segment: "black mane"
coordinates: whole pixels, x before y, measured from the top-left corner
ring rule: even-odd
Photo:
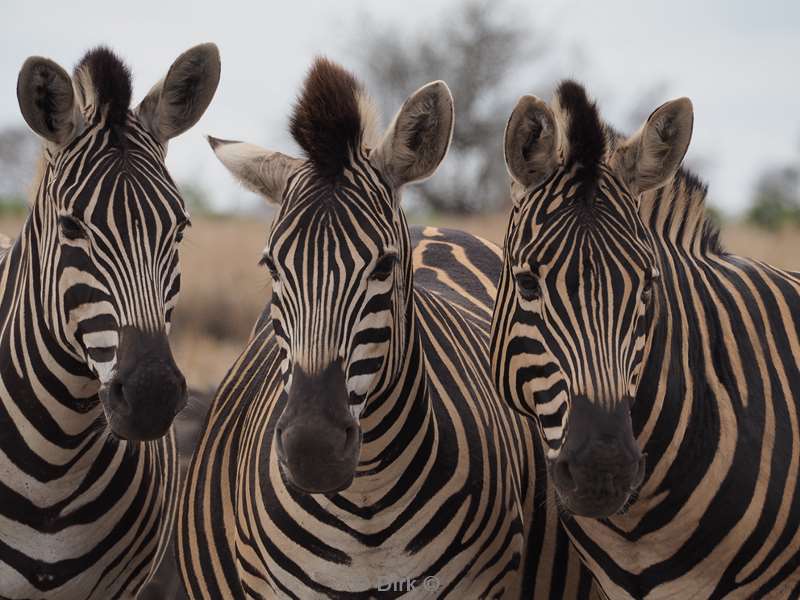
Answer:
[[[92,83],[94,94],[98,108],[104,108],[108,125],[115,129],[124,128],[126,122],[132,94],[131,74],[129,69],[120,58],[115,55],[108,47],[98,46],[85,54],[75,68],[76,81],[81,81],[77,76],[79,71],[84,70],[88,73]]]
[[[606,149],[606,133],[595,102],[590,101],[583,86],[571,80],[565,80],[557,87],[556,96],[560,110],[565,119],[568,153],[566,160],[568,165],[579,164],[584,168],[589,175],[595,175],[600,164],[605,159]]]
[[[645,193],[645,197],[640,204],[640,213],[651,230],[660,238],[669,239],[688,250],[698,249],[701,254],[723,255],[727,253],[721,241],[719,227],[710,216],[706,209],[708,185],[684,163],[678,170],[672,180],[660,188]],[[628,137],[607,123],[603,123],[606,139],[605,144],[607,159]],[[680,227],[674,227],[672,222],[676,219],[680,221]],[[668,203],[669,207],[666,211],[660,208],[663,203]],[[668,222],[659,222],[663,215],[667,216]]]
[[[347,70],[324,58],[317,58],[311,68],[305,81],[303,89],[296,103],[290,122],[291,135],[301,147],[319,175],[326,178],[333,179],[340,175],[350,161],[351,153],[360,146],[364,126],[359,107],[359,95],[362,90],[360,83]]]

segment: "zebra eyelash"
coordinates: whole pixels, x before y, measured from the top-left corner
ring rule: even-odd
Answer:
[[[190,228],[192,225],[191,220],[187,219],[187,220],[180,224],[178,226],[175,237],[175,242],[179,243],[183,241],[186,229]]]
[[[517,288],[523,299],[527,301],[535,301],[541,297],[541,289],[538,277],[532,271],[524,271],[514,274]]]
[[[645,303],[649,303],[652,297],[652,293],[653,287],[654,282],[660,279],[660,273],[657,268],[653,268],[650,274],[646,277],[643,290],[642,289],[641,300]]]
[[[257,264],[262,267],[265,267],[269,272],[273,280],[277,280],[278,276],[277,270],[275,265],[273,261],[265,254],[259,260]]]
[[[397,260],[397,256],[395,252],[390,252],[379,258],[370,276],[370,280],[382,281],[386,280],[392,273]]]
[[[69,215],[63,215],[58,218],[59,230],[64,237],[69,240],[73,240],[86,239],[87,235],[83,226],[79,220]]]

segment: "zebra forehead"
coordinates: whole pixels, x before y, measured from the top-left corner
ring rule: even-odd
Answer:
[[[333,199],[321,200],[312,196],[303,198],[291,199],[274,221],[270,236],[273,241],[280,239],[287,241],[302,237],[323,235],[343,241],[350,238],[359,240],[360,245],[369,241],[377,245],[385,245],[391,243],[394,238],[394,224],[391,213],[380,202],[375,206],[365,206],[364,202],[356,203],[353,197],[326,191]]]
[[[126,64],[107,47],[100,46],[86,52],[75,68],[73,77],[85,107],[92,106],[96,114],[102,109],[108,125],[117,128],[124,128],[126,123],[132,95],[131,73]]]
[[[337,178],[350,163],[352,155],[363,144],[371,145],[375,141],[377,112],[362,85],[353,75],[338,65],[324,58],[317,58],[310,69],[290,120],[290,132],[320,176],[329,179]]]

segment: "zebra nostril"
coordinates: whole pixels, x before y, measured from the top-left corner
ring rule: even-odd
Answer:
[[[186,407],[188,403],[188,399],[183,395],[176,404],[173,412],[173,416],[179,415]]]
[[[283,428],[277,427],[275,431],[275,435],[278,453],[278,456],[285,457],[285,454],[283,440],[283,432],[284,434]]]
[[[123,382],[118,380],[115,380],[109,384],[108,393],[109,408],[115,412],[120,417],[128,417],[132,412],[132,408],[128,400],[125,395],[125,386]]]
[[[345,453],[352,449],[357,440],[358,436],[358,428],[355,426],[348,426],[345,431],[345,442],[344,449]]]
[[[124,393],[124,387],[123,383],[119,381],[116,381],[111,384],[111,395],[116,401],[124,402],[125,398]]]
[[[577,489],[577,485],[571,472],[568,461],[565,460],[556,462],[555,467],[555,479],[560,485],[566,489],[571,490]]]
[[[637,465],[637,469],[635,477],[631,486],[631,490],[635,490],[639,488],[643,482],[645,477],[646,471],[646,454],[642,454],[639,460]]]

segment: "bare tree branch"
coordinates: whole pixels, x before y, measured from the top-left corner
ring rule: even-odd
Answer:
[[[544,40],[531,25],[529,14],[525,12],[526,19],[519,19],[521,9],[501,1],[490,2],[472,0],[450,6],[448,19],[439,21],[441,25],[416,33],[398,29],[394,24],[360,20],[354,36],[358,50],[353,52],[374,95],[380,99],[383,113],[390,117],[411,92],[431,80],[444,79],[450,87],[456,102],[455,130],[449,155],[435,177],[410,191],[417,202],[427,208],[442,212],[471,213],[499,209],[508,199],[508,182],[501,151],[503,128],[521,89],[525,91],[549,89],[550,83],[525,79],[523,86],[511,78],[536,66],[544,56]]]

